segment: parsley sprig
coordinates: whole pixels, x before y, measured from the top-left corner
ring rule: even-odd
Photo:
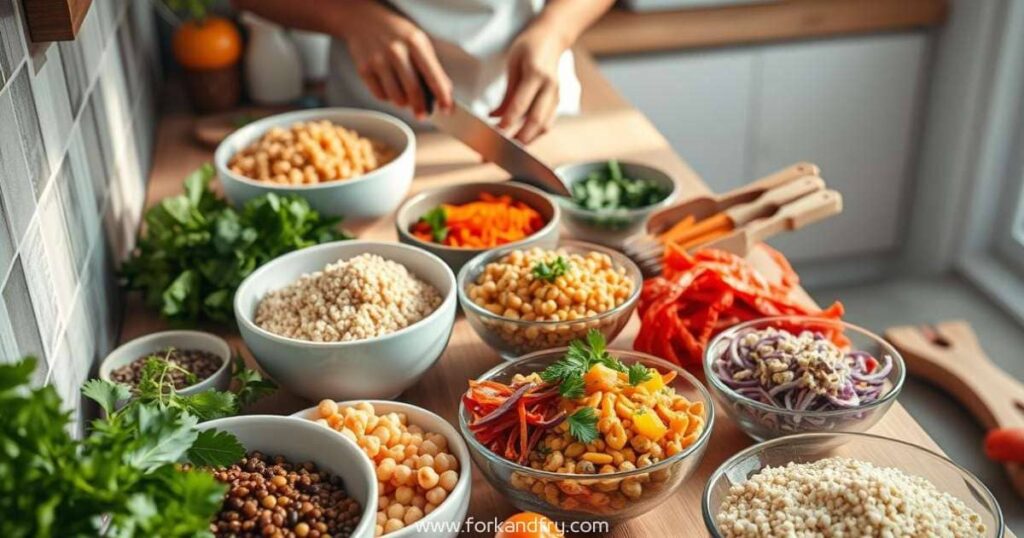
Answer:
[[[578,441],[582,443],[590,443],[599,437],[599,432],[597,428],[597,417],[594,408],[587,406],[583,406],[566,419],[568,424],[570,434]]]
[[[579,340],[572,341],[564,357],[548,366],[540,375],[543,380],[550,383],[557,383],[559,387],[559,393],[562,397],[570,399],[577,399],[583,396],[585,385],[583,377],[595,364],[601,364],[616,371],[625,372],[626,368],[622,363],[607,352],[605,338],[599,331],[592,329],[588,332],[586,344]]]
[[[447,238],[449,231],[447,224],[447,214],[445,210],[441,205],[424,214],[420,219],[430,226],[432,238],[437,243],[443,243]]]
[[[541,261],[537,262],[531,269],[532,274],[537,278],[549,282],[554,282],[559,276],[563,276],[567,271],[569,267],[569,263],[563,256],[559,256],[550,262]]]
[[[646,366],[640,363],[634,363],[628,367],[627,371],[629,384],[632,386],[636,386],[651,379],[652,375],[650,369]]]

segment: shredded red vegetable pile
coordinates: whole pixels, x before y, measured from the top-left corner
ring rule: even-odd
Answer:
[[[780,283],[771,283],[742,258],[722,250],[702,249],[692,254],[668,244],[663,262],[663,275],[645,281],[638,308],[641,319],[641,327],[634,343],[634,349],[662,357],[684,367],[699,368],[706,345],[718,333],[740,322],[768,316],[789,315],[805,315],[839,320],[843,313],[843,305],[837,301],[824,310],[809,308],[790,299],[789,294],[798,284],[798,276],[781,253],[764,245],[783,272]],[[842,347],[849,343],[838,331],[826,336]]]
[[[525,463],[528,456],[545,431],[559,424],[565,417],[565,411],[558,411],[558,387],[547,383],[525,383],[515,386],[506,385],[495,381],[477,381],[469,380],[470,387],[463,396],[463,403],[473,416],[473,421],[468,425],[478,440],[494,453],[521,464]]]

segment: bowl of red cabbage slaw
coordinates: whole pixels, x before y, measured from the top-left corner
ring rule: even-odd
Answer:
[[[758,441],[799,433],[820,432],[862,432],[874,425],[888,410],[902,388],[906,373],[904,361],[893,347],[879,336],[860,327],[838,320],[798,316],[779,316],[758,319],[733,326],[715,337],[707,347],[704,358],[704,368],[709,388],[733,421],[748,435]]]

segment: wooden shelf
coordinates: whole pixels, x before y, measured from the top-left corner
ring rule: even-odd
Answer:
[[[946,0],[781,0],[776,2],[730,7],[651,12],[631,12],[620,9],[612,10],[581,36],[580,45],[594,55],[599,56],[734,45],[924,28],[944,23],[948,9]]]

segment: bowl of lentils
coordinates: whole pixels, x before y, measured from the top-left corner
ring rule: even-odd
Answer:
[[[729,415],[746,434],[758,441],[794,434],[816,432],[859,432],[867,430],[881,419],[899,395],[906,375],[905,365],[899,353],[882,338],[860,327],[838,320],[798,316],[779,316],[754,320],[736,325],[721,333],[709,343],[705,351],[704,368],[709,387]]]
[[[254,536],[316,538],[368,538],[374,536],[377,509],[378,485],[374,470],[360,448],[349,439],[302,419],[281,416],[250,415],[218,419],[202,423],[199,428],[227,432],[235,436],[246,449],[246,456],[229,467],[207,468],[216,480],[228,486],[221,509],[210,524],[210,532],[216,537]]]
[[[124,384],[134,389],[143,378],[148,363],[166,361],[165,374],[171,376],[176,392],[182,395],[190,395],[213,389],[224,391],[228,389],[231,381],[231,348],[225,340],[213,334],[197,331],[176,330],[154,333],[131,340],[111,352],[100,365],[99,373],[100,379]]]
[[[596,330],[610,343],[627,323],[638,301],[642,282],[640,270],[628,257],[611,249],[584,242],[562,241],[553,249],[537,247],[496,249],[479,255],[463,266],[458,275],[458,297],[467,319],[477,334],[505,360],[511,360],[531,352],[568,345],[571,341],[585,338],[591,330]]]
[[[558,201],[563,214],[562,221],[574,239],[615,247],[620,246],[624,239],[642,231],[649,215],[656,210],[671,204],[677,196],[677,187],[671,176],[661,170],[641,163],[612,160],[601,160],[563,165],[555,170],[570,189],[572,197],[559,197]]]

